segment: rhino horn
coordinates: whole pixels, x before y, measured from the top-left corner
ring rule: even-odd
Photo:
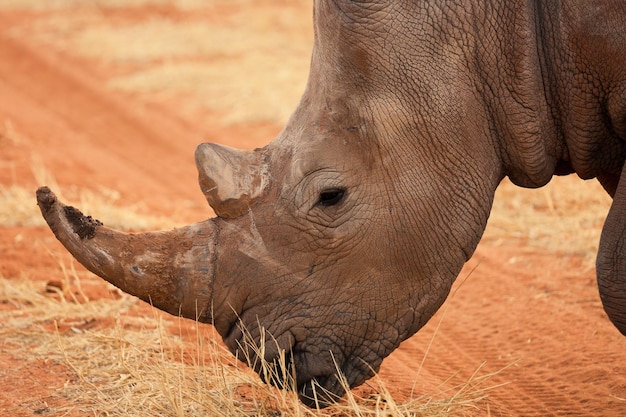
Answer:
[[[156,307],[173,314],[202,321],[210,321],[212,312],[212,280],[214,275],[215,247],[217,228],[212,220],[202,222],[165,232],[127,233],[119,232],[103,226],[101,222],[83,214],[76,208],[62,204],[48,187],[42,187],[36,191],[38,204],[46,221],[57,238],[78,261],[88,269],[124,291],[152,304]]]
[[[262,149],[251,151],[240,150],[212,143],[203,143],[198,146],[195,153],[196,166],[199,172],[199,181],[201,189],[209,204],[218,216],[225,219],[238,217],[247,212],[254,201],[263,195],[269,181],[268,166],[265,155]]]

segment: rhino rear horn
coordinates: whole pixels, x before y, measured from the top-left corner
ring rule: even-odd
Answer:
[[[252,203],[263,195],[269,181],[269,172],[265,156],[262,149],[252,151],[240,150],[212,143],[203,143],[198,146],[195,153],[195,159],[199,175],[200,187],[208,202],[218,216],[222,218],[233,218],[238,217],[247,212]]]

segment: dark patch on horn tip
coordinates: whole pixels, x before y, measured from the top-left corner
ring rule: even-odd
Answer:
[[[50,210],[57,201],[56,197],[48,187],[44,186],[39,188],[36,192],[37,203],[42,210],[46,213]]]
[[[67,219],[72,226],[73,231],[82,239],[90,239],[95,236],[96,228],[103,225],[102,222],[90,216],[84,216],[81,211],[71,206],[65,206],[64,209],[65,215]]]

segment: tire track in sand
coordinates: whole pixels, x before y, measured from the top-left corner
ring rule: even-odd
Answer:
[[[626,343],[626,339],[614,328],[603,313],[595,286],[595,272],[589,269],[579,274],[580,258],[556,258],[554,254],[527,253],[520,255],[517,249],[482,247],[462,272],[460,282],[480,258],[480,265],[428,325],[407,341],[384,362],[380,375],[388,386],[394,386],[405,395],[411,390],[424,354],[445,308],[445,317],[434,339],[416,383],[416,394],[437,391],[437,386],[456,373],[455,377],[443,387],[464,383],[484,361],[478,376],[500,371],[488,379],[482,386],[504,385],[490,390],[486,401],[477,403],[476,415],[531,416],[561,415],[566,416],[626,416]]]

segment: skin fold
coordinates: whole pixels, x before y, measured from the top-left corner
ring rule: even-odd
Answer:
[[[307,90],[282,133],[264,148],[244,152],[213,144],[201,144],[196,151],[200,187],[218,217],[173,231],[137,234],[118,233],[58,201],[48,188],[38,190],[38,205],[55,235],[83,265],[110,282],[168,312],[213,324],[236,356],[252,358],[253,366],[267,381],[285,387],[282,377],[265,375],[258,354],[275,367],[283,351],[302,401],[311,406],[328,405],[345,394],[337,376],[339,370],[352,388],[366,381],[400,343],[421,328],[443,303],[464,263],[470,258],[484,230],[498,183],[506,176],[522,187],[541,187],[554,176],[575,173],[583,179],[597,178],[614,199],[602,237],[598,259],[599,292],[607,313],[620,332],[626,334],[626,265],[624,247],[626,223],[626,185],[620,181],[626,150],[626,2],[599,0],[562,1],[375,1],[319,0],[314,2],[315,38]],[[251,345],[265,345],[261,352]]]

